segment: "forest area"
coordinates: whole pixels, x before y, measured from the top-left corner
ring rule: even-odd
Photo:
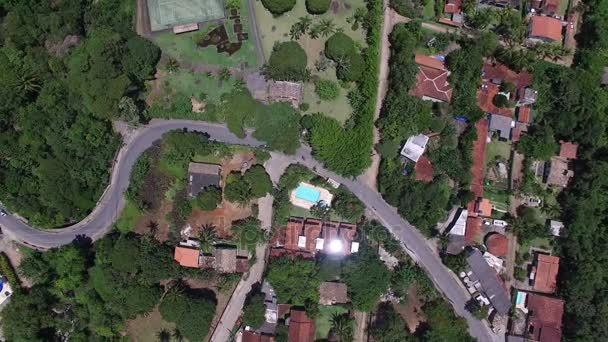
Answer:
[[[95,205],[108,181],[110,164],[120,144],[120,139],[112,130],[111,119],[139,120],[144,105],[139,96],[146,80],[153,77],[160,54],[159,48],[131,31],[135,3],[117,0],[103,1],[81,0],[67,0],[52,2],[38,0],[0,1],[0,98],[0,169],[0,199],[4,205],[28,219],[32,225],[47,228],[61,226],[78,221],[85,217]]]

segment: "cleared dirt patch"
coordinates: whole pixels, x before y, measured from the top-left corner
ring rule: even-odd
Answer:
[[[219,238],[227,238],[231,236],[231,232],[232,222],[237,220],[244,219],[252,215],[252,211],[251,206],[242,206],[224,200],[221,205],[223,207],[210,211],[204,211],[197,208],[193,210],[192,214],[187,221],[193,229],[196,235],[202,226],[208,225],[213,226],[218,237]]]
[[[172,333],[175,326],[174,324],[163,320],[157,306],[153,311],[146,315],[141,315],[134,319],[127,322],[126,327],[126,335],[129,341],[138,342],[144,342],[157,341],[157,333],[163,329],[165,329]]]
[[[422,304],[420,300],[417,295],[417,290],[416,286],[412,286],[408,291],[407,296],[407,301],[400,303],[393,302],[392,304],[395,309],[402,317],[405,320],[409,330],[412,334],[417,329],[418,325],[426,320],[423,313],[421,308]]]
[[[152,230],[155,230],[154,235],[157,240],[161,242],[167,241],[169,238],[169,233],[170,229],[169,222],[165,219],[168,213],[171,212],[173,206],[171,201],[164,199],[161,203],[160,207],[156,210],[148,213],[138,220],[133,229],[134,232],[141,235],[150,235]]]

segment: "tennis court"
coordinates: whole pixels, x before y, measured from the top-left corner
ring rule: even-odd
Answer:
[[[151,32],[169,29],[175,26],[220,19],[225,18],[224,3],[222,0],[147,0],[150,20]]]

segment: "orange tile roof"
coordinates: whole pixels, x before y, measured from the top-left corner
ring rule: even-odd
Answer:
[[[447,71],[443,62],[433,57],[420,54],[415,54],[415,60],[416,64],[427,67],[433,69],[444,71]]]
[[[478,212],[480,216],[489,217],[491,216],[492,212],[492,205],[489,199],[483,198],[482,198],[478,201],[477,208],[477,212]]]
[[[482,110],[483,112],[493,114],[509,117],[512,117],[512,109],[505,107],[500,108],[495,106],[493,102],[495,96],[500,93],[499,86],[495,84],[488,81],[484,81],[481,86],[477,93],[477,101],[478,105]]]
[[[177,246],[174,251],[174,260],[178,262],[182,266],[186,267],[199,268],[199,259],[200,251],[197,249],[189,248],[185,247]]]
[[[274,342],[275,340],[273,336],[265,335],[260,334],[252,331],[244,331],[242,337],[242,342]]]
[[[418,161],[415,165],[415,181],[430,182],[433,180],[433,167],[430,161],[427,157],[423,155]]]
[[[555,13],[557,12],[560,5],[561,0],[546,0],[544,6],[544,10],[547,12],[551,13]],[[567,0],[563,0],[565,1]]]
[[[514,84],[516,88],[520,89],[528,87],[532,84],[533,76],[531,73],[524,71],[518,73],[503,64],[497,63],[485,63],[482,67],[482,79],[488,81],[494,79],[503,80],[510,83]]]
[[[517,121],[524,123],[530,123],[530,118],[531,110],[530,106],[526,105],[527,106],[522,106],[518,107],[518,110]]]
[[[310,342],[314,341],[315,331],[315,322],[307,317],[305,311],[295,310],[292,309],[291,312],[288,333],[288,340],[291,342]]]
[[[444,7],[444,13],[450,13],[448,14],[455,13],[460,13],[461,11],[461,5],[462,1],[460,0],[447,0]]]
[[[451,20],[447,18],[441,17],[443,18],[439,18],[438,22],[442,23],[443,24],[455,27],[459,27],[462,26],[462,22],[456,22]]]
[[[448,82],[448,71],[435,69],[435,68],[419,65],[419,70],[416,76],[416,84],[414,88],[410,90],[409,94],[416,97],[427,97],[446,102],[450,101],[452,94],[452,90]]]
[[[511,138],[512,142],[518,142],[520,138],[521,134],[521,128],[517,127],[514,127],[512,131],[512,136]]]
[[[482,219],[479,217],[473,217],[469,216],[467,219],[466,225],[465,236],[465,240],[467,243],[471,243],[475,242],[476,238],[481,235],[482,231]]]
[[[531,27],[530,31],[529,36],[549,39],[553,41],[562,41],[562,26],[560,20],[552,17],[544,16],[533,16],[531,19]]]
[[[560,151],[559,156],[563,158],[570,159],[577,159],[577,155],[578,145],[574,143],[565,141],[560,141]]]
[[[485,240],[485,244],[487,248],[489,253],[499,257],[503,257],[507,255],[508,249],[508,240],[506,236],[502,234],[496,233],[489,233]]]
[[[534,288],[536,291],[552,293],[555,292],[556,286],[557,277],[559,269],[559,262],[560,258],[558,257],[547,255],[542,254],[538,254],[537,257],[536,274],[534,282]]]

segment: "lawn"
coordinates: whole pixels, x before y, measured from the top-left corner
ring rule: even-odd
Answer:
[[[494,161],[497,157],[504,161],[508,161],[511,156],[511,143],[509,142],[500,141],[496,140],[492,140],[492,142],[486,145],[486,162],[489,163]]]
[[[351,25],[346,21],[354,12],[357,7],[365,7],[365,0],[353,0],[349,1],[337,0],[340,6],[335,12],[332,8],[324,15],[313,16],[308,13],[305,7],[305,1],[297,1],[295,7],[290,11],[276,18],[264,7],[261,1],[255,1],[255,11],[264,53],[267,59],[270,55],[275,42],[281,42],[290,40],[289,32],[293,24],[297,22],[300,17],[309,16],[313,17],[313,24],[317,23],[322,19],[331,19],[336,28],[340,28],[360,45],[365,47],[365,32],[361,27],[353,31]],[[321,112],[343,123],[350,117],[352,110],[347,97],[348,90],[342,89],[339,98],[331,102],[321,101],[314,92],[314,84],[305,84],[303,102],[310,105],[309,113]],[[320,37],[312,40],[308,35],[303,35],[298,41],[307,54],[308,60],[308,67],[315,76],[336,81],[335,68],[331,67],[322,72],[318,72],[315,67],[315,63],[323,52],[326,40],[330,37]]]
[[[163,320],[157,308],[155,308],[150,314],[139,316],[133,320],[128,321],[126,333],[129,341],[140,342],[158,341],[157,334],[164,329],[173,334],[175,324]]]
[[[427,4],[424,6],[423,11],[423,15],[424,19],[431,19],[435,18],[435,0],[428,0]]]
[[[319,305],[319,311],[315,320],[316,330],[315,336],[315,340],[326,340],[328,336],[329,331],[331,328],[331,321],[334,314],[340,315],[349,311],[341,306],[325,306]]]
[[[201,73],[194,73],[185,69],[178,69],[177,71],[170,73],[163,71],[162,82],[164,89],[164,93],[171,94],[175,93],[185,95],[189,97],[195,97],[201,100],[201,95],[205,94],[210,102],[214,103],[218,103],[222,94],[229,92],[233,89],[234,83],[231,81],[219,81],[216,76],[211,76]]]
[[[318,218],[314,216],[313,216],[310,211],[300,207],[298,207],[291,205],[290,214],[290,216],[293,216],[307,218]],[[332,211],[330,214],[330,220],[332,221],[353,223],[341,217],[334,212]]]
[[[122,233],[126,233],[131,231],[135,224],[138,220],[143,214],[132,201],[126,200],[125,206],[121,213],[119,218],[115,224],[116,229]]]
[[[174,58],[180,61],[192,63],[200,63],[233,67],[245,66],[251,68],[256,68],[259,62],[257,56],[249,16],[249,10],[247,4],[247,0],[241,0],[241,22],[243,25],[243,31],[249,33],[249,39],[244,41],[240,49],[231,56],[224,54],[217,53],[215,46],[211,46],[204,48],[197,47],[194,41],[203,36],[210,30],[210,25],[202,26],[199,31],[185,33],[177,35],[170,31],[165,31],[154,35],[153,40],[161,49],[165,53]],[[225,23],[228,33],[232,30],[232,20],[226,20]]]
[[[499,190],[487,184],[484,188],[484,197],[489,199],[495,208],[499,210],[504,212],[508,211],[509,207],[509,200],[510,192],[503,190]]]
[[[523,254],[524,253],[528,252],[531,247],[539,248],[541,249],[548,250],[552,250],[551,238],[545,237],[543,238],[537,238],[521,243],[519,247],[519,252]]]

